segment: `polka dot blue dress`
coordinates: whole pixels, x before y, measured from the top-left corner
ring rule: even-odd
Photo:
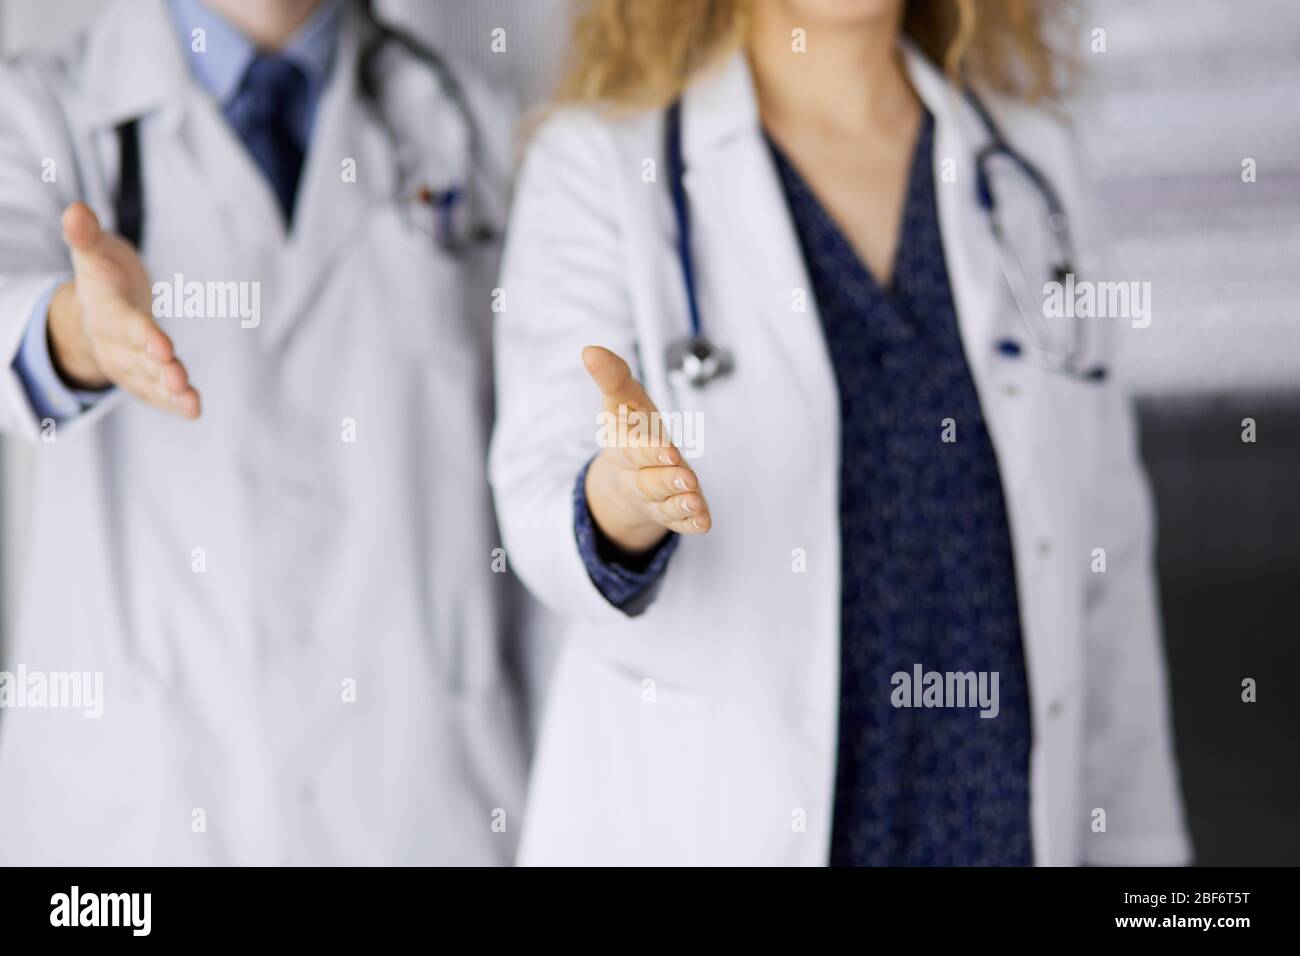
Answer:
[[[934,119],[926,114],[916,143],[891,288],[881,288],[790,161],[770,143],[809,272],[839,390],[842,420],[840,492],[842,603],[841,674],[838,755],[831,851],[831,865],[1028,865],[1032,862],[1028,807],[1030,712],[1009,529],[998,466],[960,339],[937,214],[932,156]],[[910,679],[920,671],[983,675],[988,692],[997,673],[997,717],[980,717],[990,706],[895,706],[921,698],[892,677],[901,671]]]

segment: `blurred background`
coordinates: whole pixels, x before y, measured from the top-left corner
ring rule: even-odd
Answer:
[[[1107,53],[1086,55],[1079,107],[1081,142],[1123,274],[1152,281],[1154,318],[1150,328],[1125,336],[1124,375],[1138,396],[1143,450],[1155,492],[1159,523],[1159,568],[1180,766],[1199,863],[1300,864],[1300,700],[1292,676],[1300,672],[1295,612],[1300,570],[1300,95],[1300,5],[1290,0],[1142,0],[1094,0],[1084,8],[1083,25],[1106,29]],[[1250,676],[1259,683],[1258,703],[1241,702],[1241,681]],[[1257,442],[1242,442],[1244,418],[1257,422]],[[1256,161],[1257,182],[1242,182],[1242,161]]]
[[[1105,52],[1079,45],[1084,69],[1073,104],[1081,147],[1123,276],[1152,282],[1154,322],[1146,330],[1125,336],[1121,372],[1138,398],[1144,457],[1155,489],[1160,525],[1159,565],[1180,765],[1198,863],[1300,865],[1300,640],[1290,614],[1300,603],[1300,92],[1300,3],[1291,0],[1091,0],[1078,4],[1083,37],[1105,30]],[[568,15],[566,0],[387,0],[376,7],[438,47],[456,52],[515,92],[525,106],[544,99],[562,58]],[[0,452],[0,643],[9,627],[25,549],[29,451],[6,438]],[[63,42],[97,14],[107,0],[0,0],[0,52]],[[1242,703],[1241,682],[1249,676],[1258,683],[1258,703]],[[507,53],[489,52],[491,30],[507,29]],[[1257,441],[1242,442],[1244,418],[1256,420]],[[1242,182],[1242,162],[1254,159],[1257,181]]]

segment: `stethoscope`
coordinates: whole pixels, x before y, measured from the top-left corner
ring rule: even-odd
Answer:
[[[395,43],[418,60],[433,73],[459,116],[468,140],[465,182],[435,191],[427,186],[420,187],[413,199],[434,212],[434,226],[431,232],[415,217],[407,217],[411,224],[432,239],[445,252],[457,257],[463,257],[475,249],[496,242],[500,237],[499,230],[477,212],[474,191],[470,187],[468,176],[482,166],[483,148],[480,129],[475,119],[464,89],[447,63],[437,52],[406,32],[386,24],[373,16],[373,0],[364,0],[359,5],[373,34],[359,56],[359,79],[363,96],[378,108],[381,98],[374,65],[376,58],[388,42]],[[466,223],[462,228],[457,226],[457,209],[466,208]]]
[[[1065,342],[1052,342],[1018,256],[1002,226],[997,198],[991,184],[990,165],[998,156],[1006,159],[1025,176],[1044,201],[1048,227],[1057,251],[1052,278],[1062,282],[1073,273],[1073,244],[1068,217],[1052,183],[1031,161],[1011,147],[982,101],[968,87],[965,93],[987,134],[988,142],[975,156],[976,197],[988,218],[1005,276],[1032,342],[1006,335],[995,342],[996,349],[1005,358],[1024,358],[1050,370],[1085,381],[1099,382],[1108,376],[1105,366],[1080,364],[1086,347],[1086,325],[1077,317]],[[703,332],[691,236],[690,211],[684,183],[685,170],[681,128],[681,99],[669,106],[665,118],[665,143],[671,198],[676,227],[676,246],[687,300],[690,334],[669,344],[665,357],[669,378],[699,389],[733,372],[736,363],[730,351],[717,345]]]
[[[968,86],[964,94],[987,132],[988,142],[975,156],[976,195],[988,218],[995,240],[1002,269],[1032,342],[1026,342],[1013,337],[1002,337],[995,343],[998,351],[1008,358],[1023,357],[1045,368],[1084,381],[1101,382],[1109,375],[1106,366],[1098,364],[1083,365],[1081,361],[1087,350],[1087,323],[1078,316],[1071,321],[1068,338],[1054,343],[1044,314],[1028,282],[1021,260],[1002,226],[997,196],[991,185],[990,163],[1000,156],[1008,161],[1025,176],[1044,202],[1048,230],[1056,247],[1056,261],[1051,271],[1053,280],[1062,284],[1075,273],[1075,254],[1069,220],[1056,189],[1044,173],[1021,153],[1011,147],[984,103]]]
[[[405,32],[382,23],[373,14],[370,0],[357,4],[371,32],[359,55],[359,86],[363,95],[382,117],[376,68],[377,56],[389,42],[396,43],[432,71],[464,124],[468,142],[466,176],[479,165],[482,148],[480,132],[463,88],[440,55]],[[481,246],[495,242],[499,237],[498,230],[477,214],[468,180],[441,191],[422,186],[411,199],[430,208],[434,214],[432,231],[411,214],[405,217],[412,226],[424,233],[444,252],[459,258]],[[120,123],[115,129],[119,145],[120,159],[119,179],[113,202],[117,232],[140,249],[145,227],[145,202],[139,140],[139,117]],[[467,212],[462,218],[457,212],[462,208]],[[467,220],[464,226],[457,225],[460,218]]]

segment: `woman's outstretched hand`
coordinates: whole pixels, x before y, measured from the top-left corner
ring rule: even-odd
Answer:
[[[651,550],[671,531],[686,534],[704,534],[711,528],[711,516],[696,475],[667,436],[657,410],[641,384],[632,375],[628,364],[614,352],[590,345],[582,353],[583,364],[602,393],[603,411],[618,420],[623,406],[629,427],[613,431],[620,436],[635,434],[648,437],[648,441],[616,441],[603,447],[588,469],[584,487],[591,516],[605,536],[624,551],[635,554]]]

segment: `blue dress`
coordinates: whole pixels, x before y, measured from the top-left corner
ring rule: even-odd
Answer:
[[[838,385],[841,410],[840,514],[842,559],[842,616],[840,714],[831,857],[832,865],[1027,865],[1032,862],[1028,798],[1030,712],[1009,529],[998,466],[960,339],[937,214],[932,156],[933,118],[926,114],[916,143],[891,289],[881,288],[791,162],[770,143],[813,287]],[[893,674],[914,675],[919,664],[922,672],[981,674],[997,674],[997,717],[980,717],[980,706],[901,707]]]

